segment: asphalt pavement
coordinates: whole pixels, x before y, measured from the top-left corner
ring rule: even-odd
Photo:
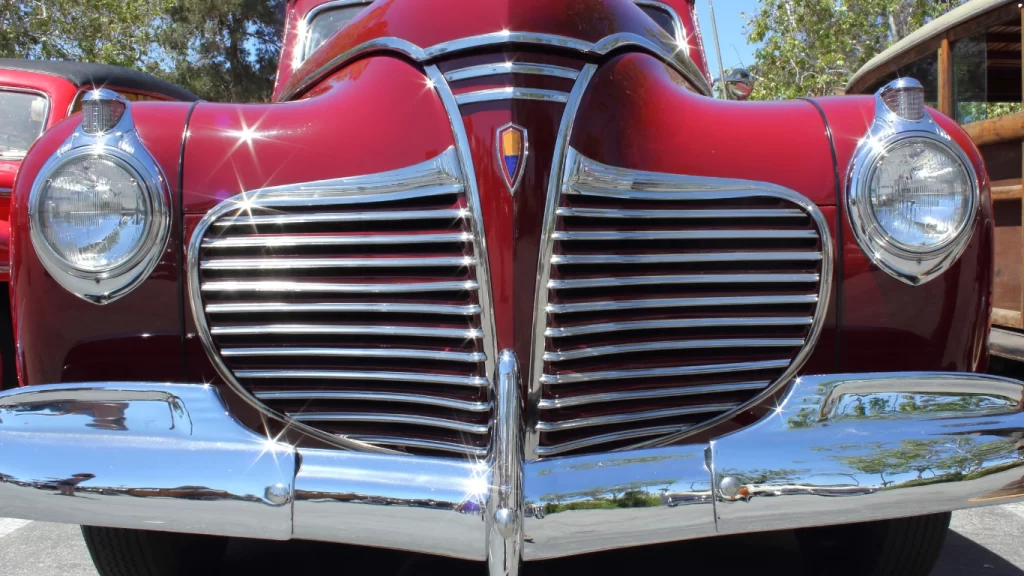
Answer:
[[[800,565],[793,536],[788,531],[768,534],[736,536],[639,549],[587,555],[525,565],[525,574],[548,576],[578,574],[706,573],[723,574],[801,574],[805,567]],[[249,576],[291,574],[353,574],[406,575],[443,574],[447,576],[483,576],[486,572],[482,564],[405,553],[304,542],[268,542],[233,540],[229,546],[225,566],[218,574],[245,573]],[[954,513],[949,536],[934,576],[1024,576],[1024,507],[1023,503]],[[74,526],[0,518],[0,576],[96,576],[78,527]]]

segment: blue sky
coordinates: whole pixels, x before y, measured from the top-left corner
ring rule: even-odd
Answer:
[[[714,0],[715,15],[717,23],[723,58],[723,65],[726,69],[741,64],[750,67],[753,62],[753,53],[756,47],[747,44],[744,32],[745,20],[739,14],[744,12],[749,15],[757,10],[758,0]],[[696,0],[698,18],[712,76],[718,76],[716,52],[709,13],[708,0]]]

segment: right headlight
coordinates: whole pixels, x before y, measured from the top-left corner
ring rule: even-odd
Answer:
[[[880,91],[875,123],[856,151],[850,173],[848,199],[850,217],[858,242],[873,261],[891,275],[909,284],[918,285],[940,273],[961,255],[970,237],[978,202],[977,178],[968,157],[931,118],[920,102],[921,114],[907,119],[898,113],[917,106],[903,106],[893,88],[888,86]],[[908,99],[921,98],[920,92],[911,84],[914,93],[908,95]],[[909,82],[902,80],[900,88]]]
[[[67,289],[94,303],[106,303],[126,294],[147,276],[155,266],[167,240],[170,218],[168,195],[161,171],[137,137],[126,102],[115,93],[103,90],[89,93],[89,102],[94,109],[108,102],[124,107],[106,123],[84,123],[43,167],[36,178],[29,201],[31,237],[40,260],[53,277]]]

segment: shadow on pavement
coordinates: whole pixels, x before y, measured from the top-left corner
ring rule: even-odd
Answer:
[[[941,557],[931,576],[960,576],[978,574],[983,574],[987,576],[1015,576],[1024,575],[1024,571],[989,549],[950,529]]]

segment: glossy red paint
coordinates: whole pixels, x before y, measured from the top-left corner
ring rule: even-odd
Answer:
[[[874,114],[874,98],[869,96],[848,96],[817,99],[828,118],[835,144],[843,197],[840,207],[844,227],[842,252],[843,264],[840,341],[840,355],[836,369],[841,372],[917,370],[984,371],[988,362],[987,342],[993,263],[993,222],[987,175],[976,147],[956,124],[936,111],[930,110],[937,123],[968,153],[982,182],[980,204],[973,237],[961,258],[944,273],[923,285],[914,287],[893,278],[873,264],[855,239],[845,205],[849,164],[858,143],[869,127]]]
[[[185,153],[184,212],[203,213],[224,200],[243,191],[281,184],[381,172],[412,165],[436,156],[453,144],[451,127],[443,108],[421,71],[398,57],[374,57],[357,62],[332,76],[301,101],[270,105],[198,104],[191,119]]]
[[[335,35],[298,67],[294,59],[295,33],[285,38],[287,55],[279,74],[274,96],[275,100],[305,82],[319,78],[332,71],[332,58],[369,41],[387,37],[399,38],[421,48],[425,48],[466,37],[509,31],[556,35],[594,43],[614,33],[632,33],[647,37],[655,35],[667,38],[663,30],[629,0],[434,0],[430,2],[405,2],[393,0],[378,0]],[[294,68],[289,75],[288,67]]]
[[[32,184],[43,164],[78,124],[73,119],[57,125],[42,136],[26,159],[18,179],[12,203],[12,306],[15,334],[19,352],[18,364],[20,385],[105,380],[181,381],[182,375],[181,251],[178,243],[180,220],[173,217],[171,238],[155,270],[136,290],[118,300],[100,307],[83,300],[61,287],[40,264],[29,237],[27,206]],[[132,110],[142,140],[160,165],[172,191],[172,205],[178,205],[177,188],[181,140],[190,103],[135,103]]]

